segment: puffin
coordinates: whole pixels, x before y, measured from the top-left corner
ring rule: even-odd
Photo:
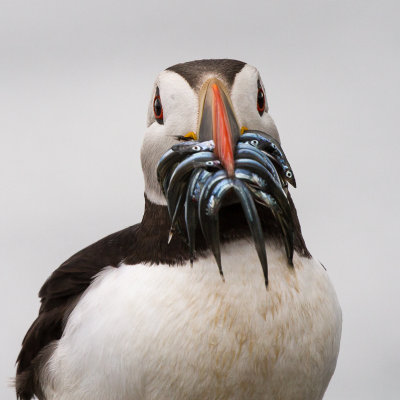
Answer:
[[[15,384],[17,399],[62,400],[181,400],[207,399],[322,400],[335,369],[340,345],[342,318],[338,298],[324,267],[307,249],[290,191],[296,184],[293,171],[283,150],[277,128],[270,115],[265,87],[257,68],[243,62],[229,59],[206,59],[177,64],[161,72],[154,82],[141,152],[141,160],[145,184],[143,217],[141,222],[109,235],[75,254],[53,272],[39,291],[41,303],[38,315],[26,334],[17,361]]]

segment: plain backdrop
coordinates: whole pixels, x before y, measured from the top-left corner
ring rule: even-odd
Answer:
[[[344,316],[341,350],[335,374],[324,399],[396,400],[400,398],[400,271],[398,259],[399,239],[399,73],[399,20],[400,7],[398,1],[154,1],[34,1],[2,0],[0,4],[0,215],[1,286],[0,399],[14,399],[14,392],[8,386],[23,336],[39,310],[38,290],[49,274],[69,256],[104,236],[139,221],[143,210],[143,184],[139,155],[145,124],[146,111],[153,82],[158,72],[175,63],[200,58],[236,58],[256,66],[262,74],[272,115],[279,129],[283,145],[296,174],[298,189],[292,190],[306,241],[313,255],[324,263],[337,290]]]

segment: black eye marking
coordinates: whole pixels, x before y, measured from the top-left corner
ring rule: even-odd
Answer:
[[[265,95],[264,91],[260,83],[260,81],[258,81],[257,103],[257,109],[261,117],[263,113],[264,113],[266,104]]]
[[[163,109],[159,92],[159,88],[157,87],[155,95],[153,102],[153,110],[156,121],[160,124],[163,124]]]
[[[190,141],[194,140],[190,137],[179,135],[174,135],[176,136],[172,136],[175,137],[177,140],[182,141]]]

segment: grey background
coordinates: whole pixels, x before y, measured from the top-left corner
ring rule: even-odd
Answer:
[[[298,188],[293,193],[307,243],[314,256],[326,265],[341,302],[344,316],[342,344],[336,372],[325,399],[398,399],[400,387],[400,322],[398,242],[399,211],[398,162],[399,69],[399,7],[397,1],[195,1],[144,2],[124,1],[34,1],[2,0],[0,14],[0,157],[1,191],[0,204],[1,298],[0,399],[14,399],[14,394],[7,386],[23,336],[38,311],[38,289],[53,269],[76,251],[108,234],[140,220],[143,207],[143,184],[139,158],[139,150],[145,126],[145,115],[153,80],[159,71],[175,63],[192,59],[229,57],[243,60],[258,67],[265,83],[271,113],[277,124],[285,150],[296,173]]]

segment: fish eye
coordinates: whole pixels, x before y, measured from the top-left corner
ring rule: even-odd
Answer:
[[[214,165],[213,161],[207,161],[206,164],[208,166],[213,166]]]
[[[159,89],[157,88],[155,96],[153,102],[153,110],[156,121],[160,124],[163,124],[163,109],[159,92]]]
[[[258,86],[257,99],[257,109],[261,117],[265,110],[265,94],[259,82]]]
[[[250,144],[255,147],[259,144],[258,140],[252,140],[251,139]]]
[[[192,147],[192,150],[196,151],[200,151],[201,149],[201,147],[197,145],[196,145]]]
[[[293,176],[291,171],[286,171],[286,177],[288,178],[292,178],[292,176]]]

